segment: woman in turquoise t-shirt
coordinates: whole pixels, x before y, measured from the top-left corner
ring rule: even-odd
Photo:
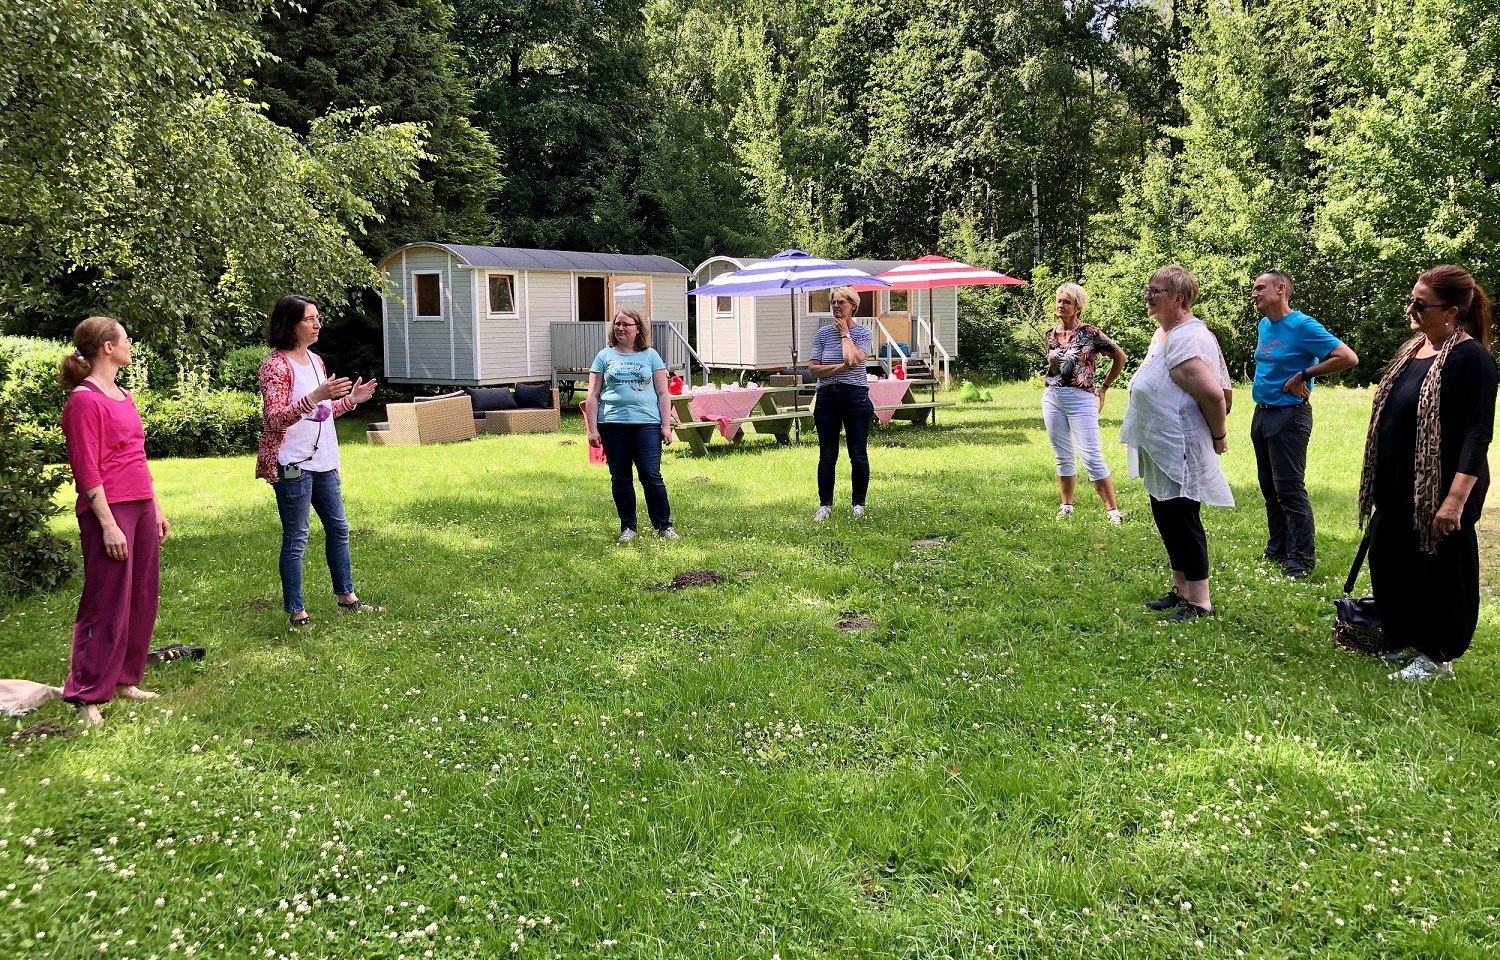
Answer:
[[[619,544],[628,544],[636,538],[637,515],[632,463],[639,474],[652,526],[663,539],[677,540],[671,521],[668,494],[660,470],[662,446],[671,444],[670,403],[665,362],[651,346],[650,324],[634,309],[621,309],[614,317],[607,334],[607,347],[599,352],[591,365],[588,400],[585,409],[589,445],[603,448],[610,470],[612,491],[620,522]]]

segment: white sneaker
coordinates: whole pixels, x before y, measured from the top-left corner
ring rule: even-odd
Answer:
[[[616,543],[622,545],[627,545],[633,542],[637,536],[637,532],[633,529],[626,529],[621,532]]]
[[[820,506],[814,514],[812,518],[813,522],[822,522],[827,520],[831,514],[831,507],[827,506]]]
[[[1111,524],[1120,525],[1123,520],[1123,515],[1119,509],[1108,510],[1107,513],[1108,520]]]
[[[1451,662],[1436,662],[1424,655],[1419,655],[1402,670],[1389,674],[1390,680],[1411,681],[1444,679],[1454,677],[1454,670]]]
[[[1073,504],[1062,504],[1059,508],[1056,517],[1059,519],[1063,519],[1072,515],[1075,509]]]
[[[853,505],[851,509],[851,514],[854,519],[862,519],[865,515],[865,507],[862,505]]]
[[[675,541],[681,539],[671,524],[658,531],[658,536],[662,539],[670,541]]]

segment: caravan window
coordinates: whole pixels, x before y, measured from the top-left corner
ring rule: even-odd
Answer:
[[[434,272],[412,274],[416,305],[415,317],[419,319],[441,319],[443,315],[441,300],[441,274]]]
[[[884,295],[888,298],[885,313],[905,313],[909,312],[908,290],[889,290]]]
[[[488,274],[488,312],[490,316],[503,315],[515,316],[516,312],[514,290],[515,276],[508,274],[492,274]]]
[[[831,307],[830,290],[824,289],[809,291],[807,298],[807,313],[812,314],[831,314]]]

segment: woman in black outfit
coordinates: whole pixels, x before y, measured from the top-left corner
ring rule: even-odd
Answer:
[[[1487,452],[1492,436],[1498,372],[1490,351],[1491,307],[1484,290],[1461,267],[1439,266],[1419,276],[1405,307],[1415,336],[1398,350],[1375,392],[1361,479],[1360,517],[1371,522],[1370,568],[1374,597],[1391,644],[1416,652],[1413,660],[1390,678],[1401,680],[1435,679],[1453,675],[1452,662],[1468,649],[1478,622],[1479,574],[1476,525],[1488,488]]]

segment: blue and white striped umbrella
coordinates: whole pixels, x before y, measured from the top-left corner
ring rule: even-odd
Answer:
[[[798,249],[788,249],[736,271],[722,275],[689,291],[693,296],[761,296],[800,290],[822,289],[857,284],[867,288],[889,288],[889,283],[862,271],[816,257]]]

